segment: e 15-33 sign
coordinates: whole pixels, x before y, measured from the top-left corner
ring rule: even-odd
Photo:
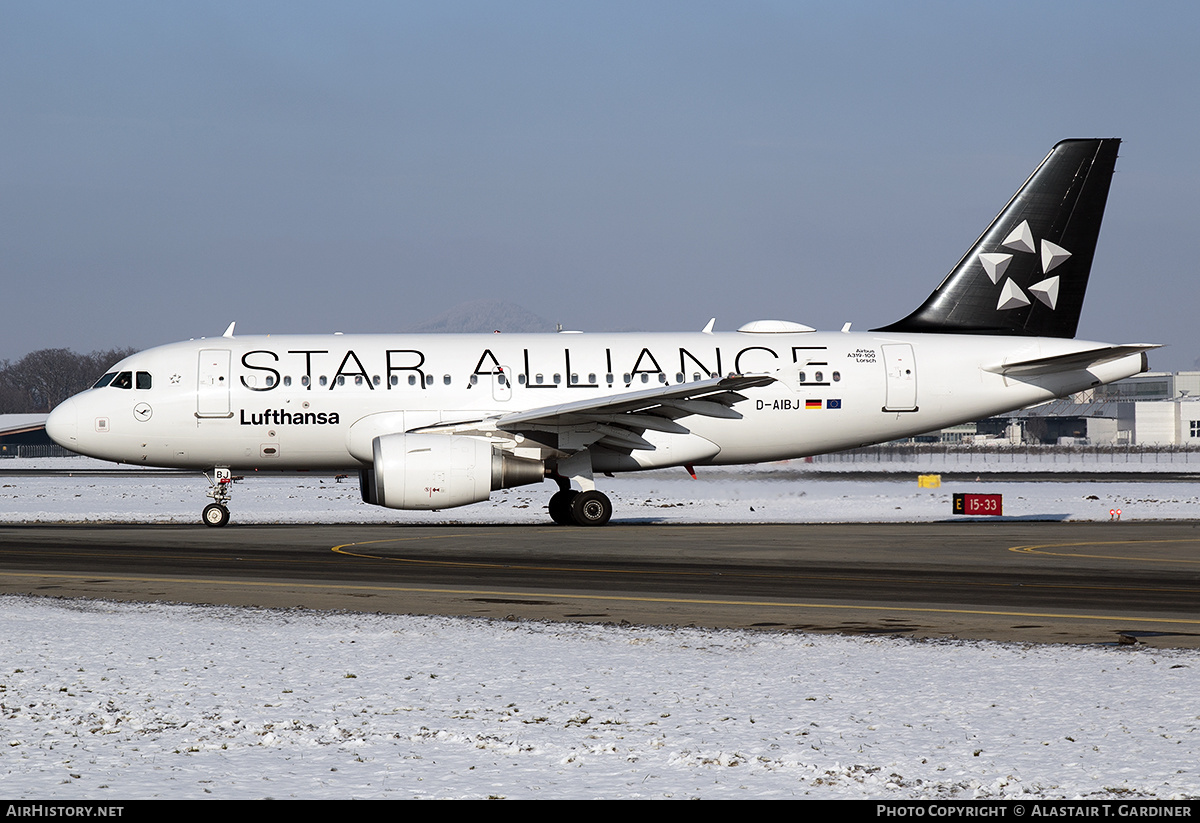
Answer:
[[[953,498],[953,513],[964,515],[1003,515],[1002,494],[954,493]]]

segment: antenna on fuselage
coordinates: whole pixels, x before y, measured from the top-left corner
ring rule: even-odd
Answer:
[[[229,325],[221,337],[226,338],[234,338],[234,328],[236,324],[236,321],[232,321]]]

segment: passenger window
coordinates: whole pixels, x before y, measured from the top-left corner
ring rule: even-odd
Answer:
[[[443,376],[443,383],[447,386],[451,385],[451,376],[447,374]]]
[[[116,388],[123,389],[131,389],[133,385],[133,376],[132,372],[121,372],[113,379],[110,385]]]
[[[417,381],[415,375],[410,374],[408,377],[408,382],[410,386],[415,386]]]

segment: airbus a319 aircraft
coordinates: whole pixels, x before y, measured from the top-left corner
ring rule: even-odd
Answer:
[[[1148,344],[1114,345],[1074,340],[1120,140],[1086,139],[1059,142],[919,309],[893,324],[865,333],[821,332],[792,321],[755,321],[727,334],[707,328],[696,333],[235,336],[233,324],[222,337],[169,344],[124,358],[92,387],[57,406],[45,426],[52,439],[73,452],[122,463],[203,470],[211,483],[202,522],[214,527],[228,523],[232,472],[275,470],[358,472],[364,501],[389,508],[439,510],[485,501],[494,490],[553,480],[558,488],[548,502],[554,523],[599,527],[610,520],[613,504],[596,486],[595,476],[649,469],[743,464],[796,458],[892,440],[1006,412],[1146,371]]]

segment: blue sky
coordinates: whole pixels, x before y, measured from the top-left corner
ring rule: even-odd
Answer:
[[[107,3],[0,0],[0,262],[7,287],[0,360],[45,347],[145,346],[220,332],[235,319],[240,333],[403,330],[468,299],[502,298],[578,330],[698,330],[714,314],[720,330],[761,318],[792,319],[821,328],[868,328],[896,320],[920,304],[1055,142],[1066,137],[1118,136],[1124,141],[1080,329],[1081,338],[1170,345],[1150,361],[1155,368],[1189,369],[1200,356],[1193,285],[1198,255],[1200,7],[1195,3],[1031,2],[796,3],[770,2]]]

